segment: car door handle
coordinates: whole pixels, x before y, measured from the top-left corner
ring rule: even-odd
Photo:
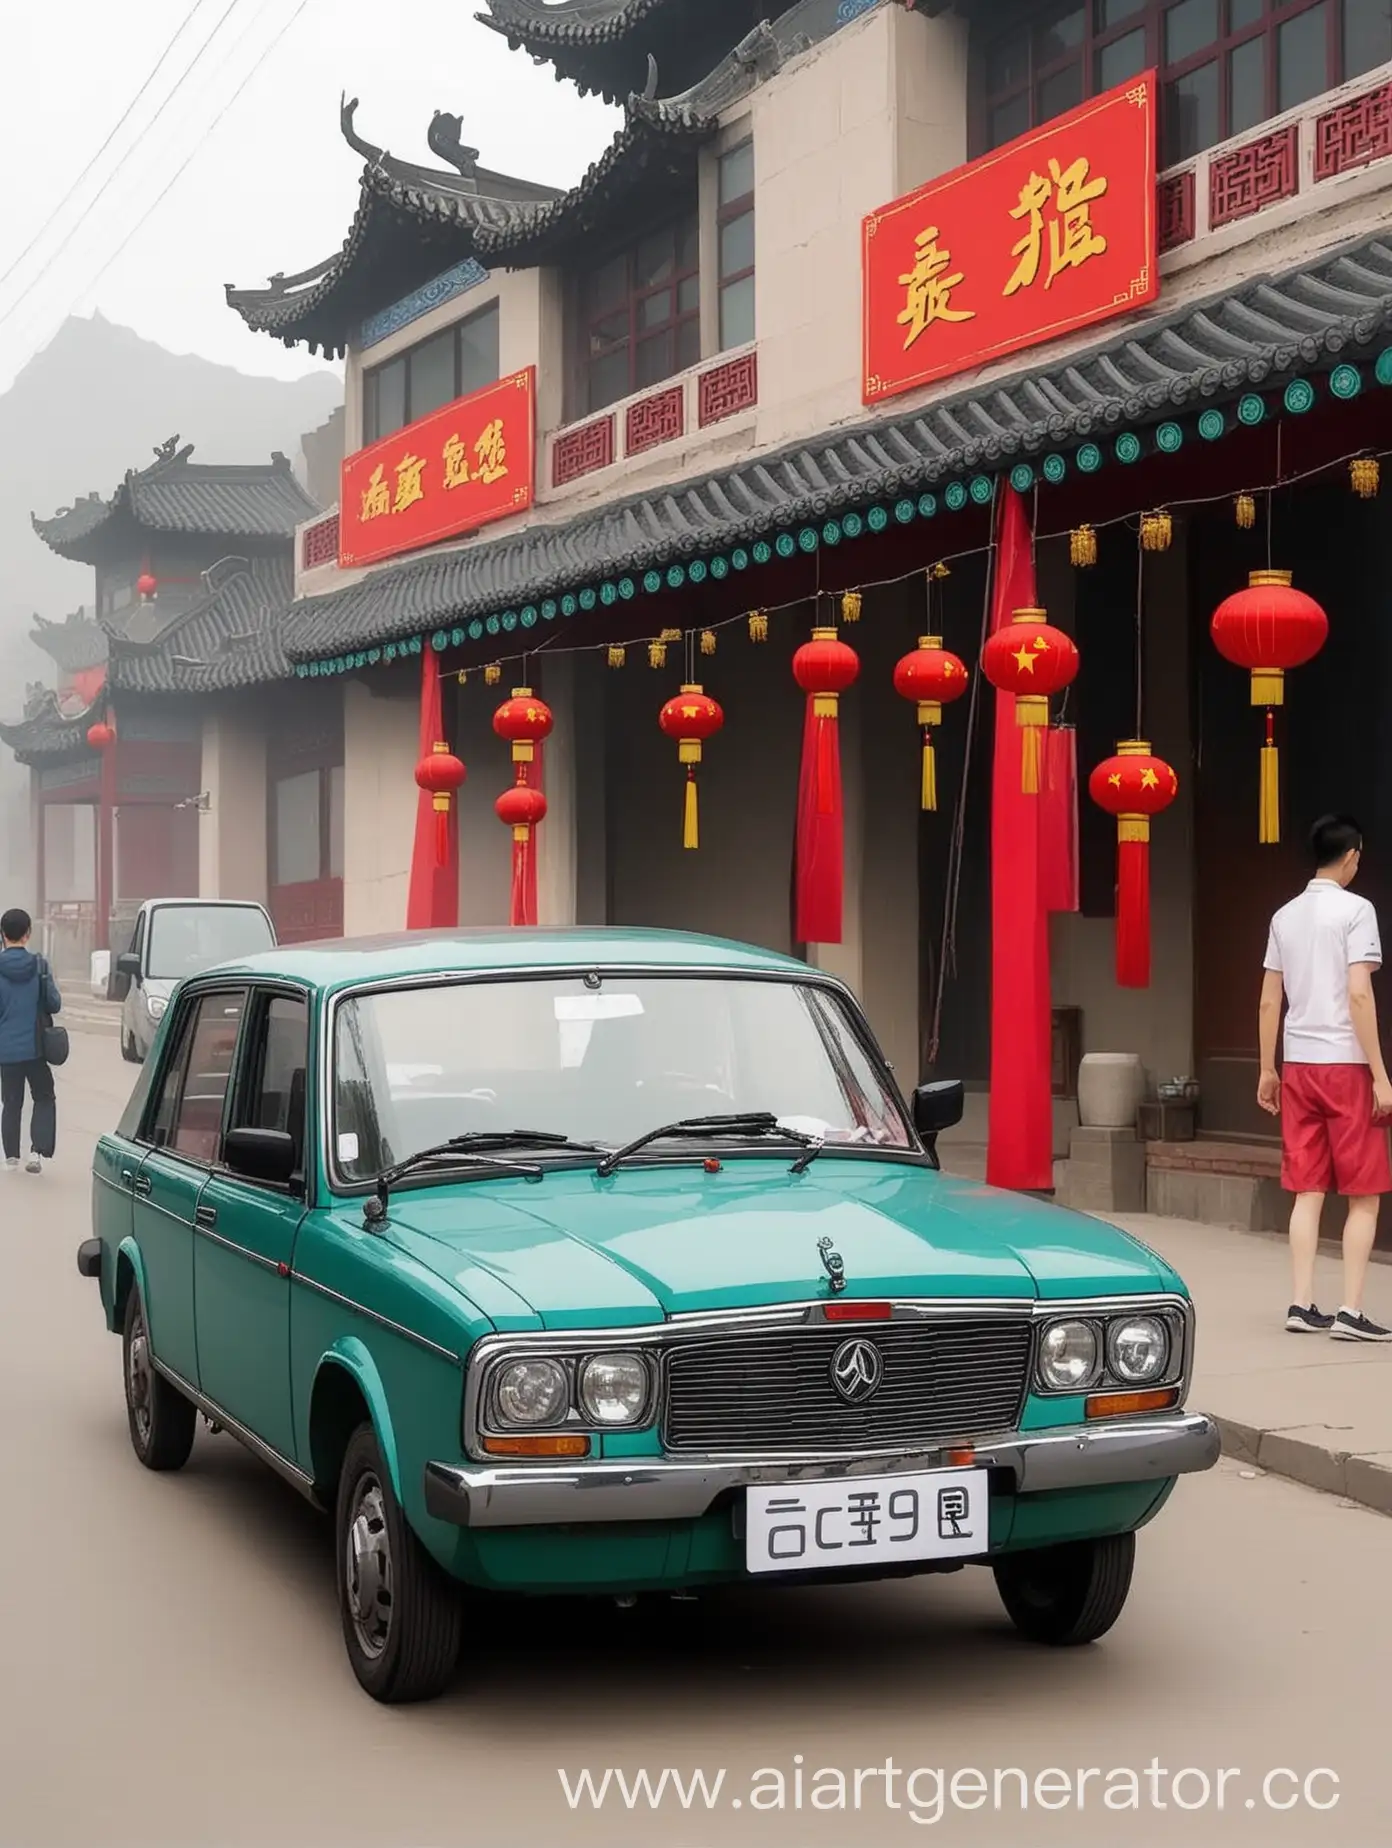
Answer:
[[[137,1175],[132,1178],[131,1183],[134,1192],[147,1197],[152,1192],[152,1183],[151,1178],[145,1175]]]
[[[205,1205],[198,1205],[195,1210],[195,1223],[198,1227],[210,1229],[216,1226],[218,1217],[216,1208]]]

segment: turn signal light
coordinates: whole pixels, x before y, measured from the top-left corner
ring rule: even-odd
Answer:
[[[1094,1419],[1170,1409],[1178,1404],[1180,1396],[1179,1387],[1130,1392],[1112,1392],[1093,1395],[1086,1400],[1085,1414],[1088,1419]]]
[[[511,1438],[486,1437],[481,1444],[486,1454],[507,1457],[536,1457],[573,1458],[588,1456],[590,1448],[589,1437],[576,1435],[553,1436],[522,1436]]]
[[[945,1462],[954,1467],[971,1467],[975,1465],[976,1453],[973,1447],[949,1449],[945,1454]]]
[[[825,1321],[837,1323],[890,1320],[892,1312],[891,1304],[887,1302],[829,1302],[824,1305]]]

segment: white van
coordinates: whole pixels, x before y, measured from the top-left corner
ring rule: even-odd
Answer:
[[[236,961],[276,946],[276,934],[268,913],[260,904],[232,901],[164,898],[146,901],[139,910],[130,949],[117,958],[116,971],[122,987],[121,1049],[125,1060],[141,1063],[150,1051],[158,1025],[179,981],[222,963]]]

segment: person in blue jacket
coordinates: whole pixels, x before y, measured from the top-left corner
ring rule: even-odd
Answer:
[[[22,1117],[26,1085],[32,1097],[31,1152],[26,1166],[29,1173],[41,1173],[44,1160],[53,1158],[56,1144],[56,1102],[53,1072],[40,1053],[40,1014],[56,1015],[62,1008],[61,995],[46,962],[27,948],[33,922],[26,911],[14,907],[0,916],[0,1072],[0,1135],[6,1172],[20,1167]]]

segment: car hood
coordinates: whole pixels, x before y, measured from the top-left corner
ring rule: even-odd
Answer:
[[[845,1264],[847,1300],[891,1295],[1036,1300],[1182,1287],[1160,1258],[1118,1229],[1097,1220],[913,1166],[824,1157],[801,1178],[790,1175],[787,1160],[731,1160],[715,1175],[699,1167],[633,1168],[601,1181],[590,1170],[550,1172],[542,1182],[488,1180],[399,1191],[392,1199],[387,1236],[466,1297],[499,1328],[635,1325],[678,1314],[821,1298],[829,1290],[818,1242],[826,1237]]]

